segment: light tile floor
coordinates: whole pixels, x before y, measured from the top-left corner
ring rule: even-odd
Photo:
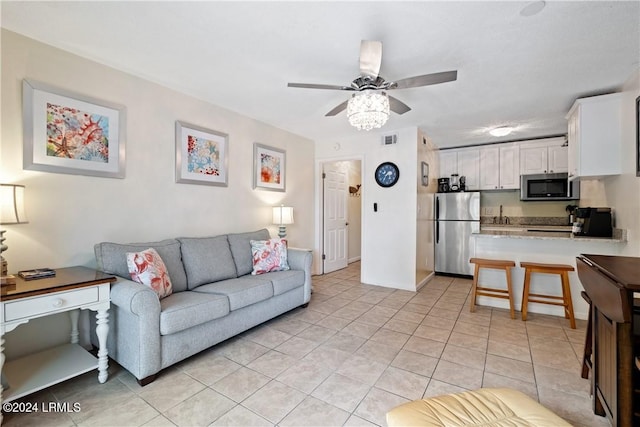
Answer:
[[[521,390],[576,426],[609,426],[608,420],[592,414],[588,380],[579,378],[586,322],[578,321],[578,330],[570,329],[566,320],[558,317],[530,314],[528,322],[510,319],[507,310],[479,307],[474,314],[469,312],[470,280],[437,276],[417,293],[360,284],[358,262],[328,275],[313,277],[314,291],[309,307],[294,310],[163,371],[156,381],[142,389],[131,375],[112,361],[108,383],[99,384],[94,371],[28,397],[25,401],[80,403],[80,412],[56,412],[4,415],[4,426],[174,426],[385,426],[385,413],[395,406],[413,399],[485,387],[509,387]]]

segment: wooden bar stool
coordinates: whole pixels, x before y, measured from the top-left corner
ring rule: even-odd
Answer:
[[[525,273],[522,306],[522,320],[526,322],[528,302],[533,302],[553,305],[564,306],[565,318],[569,319],[571,328],[575,329],[576,327],[568,274],[569,271],[574,271],[574,267],[569,265],[557,264],[545,264],[539,263],[521,262],[520,266],[525,269]],[[562,288],[562,296],[556,296],[530,293],[530,281],[532,273],[537,273],[556,274],[560,276]]]
[[[475,264],[475,268],[472,286],[472,290],[470,311],[475,312],[476,296],[485,296],[505,299],[509,299],[510,312],[511,318],[515,320],[515,314],[513,298],[511,275],[511,268],[515,267],[515,262],[508,260],[502,260],[475,258],[471,258],[469,262]],[[481,268],[504,270],[506,274],[506,289],[500,289],[483,286],[478,286],[479,273]]]

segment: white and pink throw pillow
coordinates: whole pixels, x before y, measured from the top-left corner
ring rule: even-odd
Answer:
[[[155,249],[150,248],[141,252],[131,253],[127,253],[127,263],[129,272],[132,280],[147,286],[151,288],[158,296],[161,299],[172,294],[172,286],[166,266],[158,253]]]
[[[259,241],[251,240],[251,246],[253,262],[253,266],[252,275],[256,275],[276,271],[284,271],[290,269],[287,258],[287,240],[279,238],[271,238],[273,239]]]

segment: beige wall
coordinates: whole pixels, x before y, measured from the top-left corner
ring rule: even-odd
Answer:
[[[102,241],[129,242],[157,240],[180,236],[206,236],[224,233],[254,230],[267,226],[274,236],[278,228],[271,225],[271,206],[284,203],[295,208],[295,224],[286,227],[291,246],[312,248],[314,241],[314,150],[312,141],[141,79],[7,31],[2,30],[2,46],[0,182],[26,184],[26,202],[29,224],[4,226],[9,249],[5,254],[11,271],[39,267],[59,267],[75,265],[94,266],[93,244]],[[126,106],[126,179],[117,179],[28,171],[22,168],[22,112],[21,85],[24,77],[82,94]],[[175,183],[175,120],[183,121],[229,134],[229,183],[228,188]],[[287,192],[252,190],[253,142],[285,149],[287,157]],[[67,334],[68,324],[47,320],[18,327],[22,340],[15,341],[7,334],[7,355],[18,352],[25,335],[44,331],[39,344],[44,348]]]

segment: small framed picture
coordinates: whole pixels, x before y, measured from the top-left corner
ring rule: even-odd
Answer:
[[[253,188],[275,191],[280,191],[284,192],[286,188],[286,151],[257,143],[254,144]]]
[[[421,180],[422,186],[428,186],[429,184],[429,164],[423,161],[421,163]]]
[[[178,121],[176,121],[176,183],[182,183],[221,186],[228,186],[228,135],[223,133]]]
[[[42,83],[24,79],[23,84],[23,165],[24,169],[48,172],[119,178],[125,178],[125,107],[117,104],[89,97]]]

